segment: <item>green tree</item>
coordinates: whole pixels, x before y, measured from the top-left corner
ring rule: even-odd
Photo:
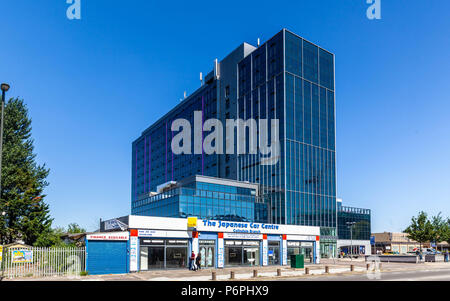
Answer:
[[[76,223],[72,223],[68,225],[68,228],[67,233],[72,234],[85,233],[86,231],[87,230],[81,227]]]
[[[433,216],[431,220],[432,229],[431,234],[431,242],[437,243],[436,244],[436,250],[437,248],[437,244],[441,243],[447,239],[449,229],[448,222],[442,218],[441,214],[440,212],[437,216]]]
[[[431,240],[432,238],[432,223],[430,222],[426,213],[422,211],[419,213],[418,217],[412,217],[411,224],[403,231],[408,234],[409,238],[410,238],[420,243],[420,249],[422,249],[422,244]]]
[[[62,247],[66,246],[66,245],[61,238],[61,237],[65,232],[63,228],[57,228],[53,229],[49,229],[46,231],[41,233],[34,243],[34,246],[39,247]]]
[[[52,220],[49,215],[49,207],[44,201],[45,196],[43,192],[48,183],[46,179],[50,171],[43,165],[38,165],[35,160],[33,141],[31,134],[31,120],[28,116],[28,111],[23,101],[15,98],[5,104],[2,179],[0,203],[0,210],[1,216],[0,229],[1,243],[6,244],[19,239],[31,245],[44,233],[48,232],[51,228]]]

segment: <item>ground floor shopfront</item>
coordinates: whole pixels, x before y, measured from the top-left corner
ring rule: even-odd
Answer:
[[[290,255],[303,254],[305,259],[305,263],[320,263],[320,227],[314,227],[221,221],[171,218],[135,216],[129,216],[120,220],[125,221],[130,232],[129,268],[130,272],[160,269],[173,269],[188,268],[191,251],[200,256],[201,268],[217,268],[247,266],[290,265]],[[115,224],[111,221],[105,221],[110,224]]]
[[[337,244],[339,251],[339,255],[371,255],[372,253],[371,243],[370,240],[339,240],[338,239]]]

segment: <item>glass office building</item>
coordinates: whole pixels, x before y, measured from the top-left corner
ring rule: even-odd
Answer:
[[[327,257],[336,253],[337,227],[336,192],[335,111],[334,78],[334,54],[284,29],[265,43],[257,47],[244,43],[215,65],[213,70],[206,76],[202,86],[149,128],[133,143],[132,158],[132,213],[145,215],[154,212],[137,205],[148,199],[157,186],[169,181],[179,181],[194,174],[260,184],[260,196],[267,207],[267,217],[270,223],[312,226],[319,226],[326,242],[322,256]],[[215,117],[224,124],[227,119],[279,120],[280,153],[277,164],[262,165],[263,156],[259,154],[239,154],[207,155],[203,153],[195,155],[173,155],[170,146],[174,134],[171,130],[171,122],[177,118],[185,118],[193,123],[194,111],[202,111],[202,121]],[[239,214],[223,212],[225,216],[235,214],[246,218],[250,217],[246,207],[244,215],[241,207]],[[191,210],[187,209],[179,212],[189,215],[196,212]],[[165,209],[159,209],[158,214],[166,213]],[[214,217],[223,214],[211,212]],[[249,136],[245,145],[248,151]],[[271,127],[267,137],[271,137]]]
[[[166,189],[159,193],[140,200],[133,203],[132,214],[137,215],[182,218],[193,216],[201,219],[268,223],[267,205],[262,196],[259,195],[259,188],[257,184],[241,183],[236,181],[202,176],[193,176],[176,183],[173,187]]]
[[[367,255],[371,255],[371,244],[370,240],[371,232],[371,210],[367,209],[344,206],[342,206],[342,202],[338,200],[337,204],[338,214],[337,212],[338,220],[337,230],[338,234],[338,242],[337,244],[339,253],[358,255],[362,254]]]
[[[370,209],[357,208],[344,206],[339,206],[338,215],[338,235],[339,239],[343,239],[348,240],[352,239],[355,240],[365,240],[369,241],[371,234],[371,213]]]

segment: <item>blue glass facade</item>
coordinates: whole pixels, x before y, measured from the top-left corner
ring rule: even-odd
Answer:
[[[270,215],[272,223],[305,225],[336,228],[336,181],[334,73],[334,55],[286,30],[283,30],[240,62],[238,69],[239,74],[238,117],[243,119],[254,118],[279,119],[281,150],[278,165],[264,166],[260,164],[261,157],[257,155],[246,155],[238,157],[238,180],[260,183],[268,196],[271,209]],[[333,237],[333,231],[329,231]]]
[[[198,191],[177,191],[177,196],[142,205],[143,200],[149,200],[149,192],[156,191],[157,186],[168,181],[178,181],[193,175],[202,175],[260,184],[261,197],[267,208],[267,218],[270,223],[321,226],[332,244],[336,234],[337,218],[336,199],[335,106],[334,83],[334,55],[286,30],[282,30],[258,48],[244,43],[219,63],[218,68],[207,76],[204,85],[149,128],[133,143],[132,166],[132,214],[170,216],[192,215],[205,217],[214,216],[230,220],[230,215],[245,220],[260,218],[250,213],[260,211],[250,206],[231,202],[229,207],[223,203],[224,211],[202,208],[202,195],[191,195]],[[172,136],[171,123],[175,118],[185,118],[193,123],[193,114],[195,110],[203,112],[204,119],[217,118],[223,122],[227,119],[279,119],[280,155],[276,165],[262,165],[260,154],[235,155],[173,155],[170,148]],[[159,206],[157,210],[150,210],[150,206]]]
[[[191,177],[188,181],[184,181],[173,188],[156,195],[149,196],[134,202],[133,201],[132,214],[137,215],[182,218],[190,216],[195,216],[202,219],[253,222],[268,223],[267,206],[264,201],[259,195],[257,185],[253,187],[240,187],[235,185],[233,181],[223,180],[219,180],[220,183],[207,183],[208,179],[204,177]],[[246,186],[253,186],[249,184],[243,184]]]
[[[338,235],[339,239],[348,240],[352,239],[355,240],[370,240],[371,232],[371,211],[367,209],[358,208],[343,206],[338,202]]]

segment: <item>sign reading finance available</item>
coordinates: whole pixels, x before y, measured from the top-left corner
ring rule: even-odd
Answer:
[[[117,233],[103,233],[93,234],[87,235],[87,240],[129,240],[129,233],[127,232],[121,232]]]

